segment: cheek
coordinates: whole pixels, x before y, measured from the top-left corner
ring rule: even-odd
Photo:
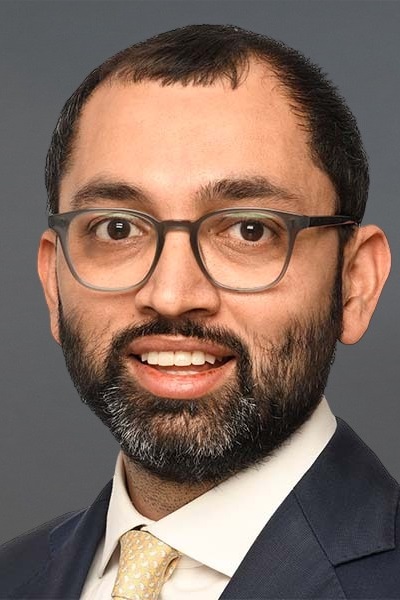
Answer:
[[[337,232],[332,229],[330,231],[324,230],[323,232],[315,230],[309,235],[309,239],[305,237],[299,239],[287,272],[277,291],[285,297],[280,300],[285,303],[290,314],[299,318],[326,313],[330,306],[338,272],[338,245]]]
[[[133,309],[134,304],[129,295],[115,295],[108,293],[97,292],[82,285],[72,276],[63,256],[59,254],[57,262],[57,278],[59,297],[64,317],[72,320],[79,325],[79,331],[86,340],[94,339],[108,343],[117,330],[132,324],[134,318]]]
[[[266,342],[275,344],[282,342],[282,335],[292,323],[297,322],[307,324],[313,319],[317,319],[329,312],[331,305],[336,274],[337,262],[336,256],[332,261],[327,261],[325,268],[319,265],[312,268],[308,265],[294,265],[289,268],[284,278],[277,286],[259,294],[237,296],[226,301],[231,321],[236,324],[234,328],[250,347],[265,346]]]

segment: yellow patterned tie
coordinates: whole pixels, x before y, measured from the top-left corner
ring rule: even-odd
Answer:
[[[120,546],[121,550],[117,578],[112,593],[112,598],[119,600],[157,600],[163,584],[171,576],[180,555],[177,551],[147,532],[139,530],[130,530],[120,538]]]

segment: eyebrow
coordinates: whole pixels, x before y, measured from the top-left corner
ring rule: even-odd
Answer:
[[[273,198],[282,201],[299,201],[301,196],[273,183],[264,176],[245,176],[236,178],[225,178],[204,184],[194,193],[194,201],[203,204],[209,204],[213,201],[263,199]],[[71,201],[71,211],[98,205],[99,200],[109,200],[115,202],[128,202],[148,210],[154,204],[154,200],[141,188],[125,181],[106,180],[101,178],[96,178],[86,184],[75,193]]]
[[[109,181],[102,179],[95,179],[82,186],[73,196],[71,202],[71,210],[77,210],[91,206],[96,206],[99,200],[108,200],[126,202],[133,202],[141,204],[148,205],[151,201],[147,194],[140,188],[122,181]]]
[[[230,178],[226,178],[209,183],[201,187],[196,194],[196,199],[209,201],[219,199],[240,200],[274,198],[280,200],[298,200],[299,196],[288,190],[271,182],[269,179],[263,176],[249,176],[251,177]]]

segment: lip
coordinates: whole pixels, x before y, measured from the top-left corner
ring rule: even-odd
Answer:
[[[128,369],[141,387],[155,396],[171,398],[179,400],[189,400],[198,398],[211,393],[220,387],[231,377],[236,365],[236,361],[233,357],[226,362],[216,367],[196,372],[196,367],[187,367],[188,373],[180,375],[165,368],[165,370],[140,362],[140,358],[130,356],[128,360]],[[179,370],[178,366],[175,370]]]

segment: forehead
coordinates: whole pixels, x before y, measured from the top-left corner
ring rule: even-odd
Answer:
[[[163,86],[157,82],[145,82],[138,84],[124,84],[114,81],[105,81],[94,93],[82,110],[73,149],[71,163],[61,183],[60,211],[69,210],[76,192],[94,181],[123,182],[140,189],[155,205],[159,204],[167,211],[180,210],[180,218],[186,217],[193,208],[193,199],[198,189],[218,180],[260,177],[264,177],[277,188],[287,190],[289,195],[297,200],[294,204],[278,208],[300,212],[319,213],[331,211],[334,205],[334,191],[328,176],[314,163],[310,151],[308,134],[300,118],[293,110],[289,99],[275,75],[264,66],[253,64],[243,82],[236,89],[232,89],[229,82],[220,80],[209,86],[180,85]]]

